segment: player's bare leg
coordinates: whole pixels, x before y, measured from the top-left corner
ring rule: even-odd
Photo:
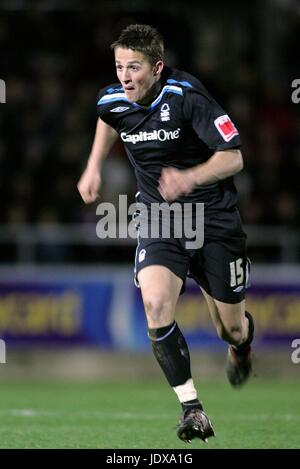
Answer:
[[[245,301],[235,304],[224,303],[213,298],[202,289],[202,291],[206,299],[212,319],[217,331],[219,337],[229,344],[228,350],[227,365],[226,369],[228,378],[232,386],[238,387],[245,383],[249,377],[252,371],[251,348],[251,343],[253,339],[254,329],[253,317],[245,309]]]
[[[205,441],[209,437],[214,435],[211,423],[206,415],[198,398],[191,374],[190,356],[187,344],[175,320],[175,309],[182,285],[182,280],[166,267],[157,265],[152,265],[143,268],[138,275],[138,280],[142,293],[148,325],[148,334],[152,344],[153,353],[166,377],[170,385],[176,393],[181,404],[183,412],[181,416],[177,433],[179,438],[187,442],[197,437]]]
[[[183,281],[167,268],[159,265],[151,265],[140,270],[138,274],[138,281],[140,286],[145,309],[146,316],[149,329],[152,329],[169,326],[174,320],[175,316],[175,310]]]

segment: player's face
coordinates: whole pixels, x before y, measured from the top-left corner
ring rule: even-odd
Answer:
[[[117,75],[124,89],[127,99],[133,102],[145,103],[149,102],[156,91],[158,82],[163,66],[162,61],[158,61],[156,65],[152,65],[143,53],[129,49],[118,47],[115,50],[115,56]]]

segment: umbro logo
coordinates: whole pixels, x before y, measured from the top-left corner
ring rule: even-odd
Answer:
[[[131,108],[127,107],[120,106],[111,110],[110,111],[110,112],[114,112],[118,113],[123,112]]]
[[[244,288],[244,286],[242,285],[240,286],[236,287],[238,288],[233,289],[233,292],[237,293],[241,292]]]

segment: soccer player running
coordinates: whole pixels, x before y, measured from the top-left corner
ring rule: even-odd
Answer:
[[[139,236],[135,265],[136,280],[141,289],[153,352],[168,382],[177,395],[182,407],[177,433],[178,437],[187,442],[197,437],[205,441],[214,434],[213,426],[203,409],[192,379],[188,346],[175,320],[175,307],[187,276],[193,278],[201,288],[219,337],[228,343],[227,376],[233,386],[238,387],[246,381],[251,372],[251,345],[254,329],[253,319],[245,309],[245,290],[248,276],[249,264],[246,254],[246,236],[243,232],[237,206],[237,195],[232,176],[242,170],[243,162],[238,131],[226,113],[209,94],[198,79],[185,72],[168,68],[163,61],[164,46],[162,36],[152,26],[135,24],[129,26],[122,31],[118,40],[112,44],[119,83],[107,86],[100,92],[97,105],[99,115],[94,141],[86,168],[78,184],[78,189],[85,203],[91,203],[99,197],[101,185],[101,166],[119,135],[123,141],[127,154],[135,170],[138,186],[138,200],[148,207],[153,203],[204,203],[204,245],[199,249],[186,249],[184,236],[180,239],[174,237],[146,239]]]

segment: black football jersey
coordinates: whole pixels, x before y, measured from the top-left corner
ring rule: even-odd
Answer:
[[[162,76],[160,92],[147,109],[137,104],[128,100],[120,84],[113,84],[101,90],[98,97],[97,108],[99,117],[106,123],[116,130],[124,143],[128,157],[134,167],[141,201],[147,204],[154,202],[164,202],[158,190],[159,179],[163,167],[174,167],[178,169],[185,169],[190,168],[206,161],[218,150],[224,150],[240,147],[240,138],[236,128],[229,117],[216,101],[212,98],[199,80],[185,72],[165,67]],[[218,209],[227,209],[235,206],[237,196],[232,176],[219,182],[198,186],[190,194],[180,197],[175,201],[184,202],[201,202],[205,204],[205,208]]]

